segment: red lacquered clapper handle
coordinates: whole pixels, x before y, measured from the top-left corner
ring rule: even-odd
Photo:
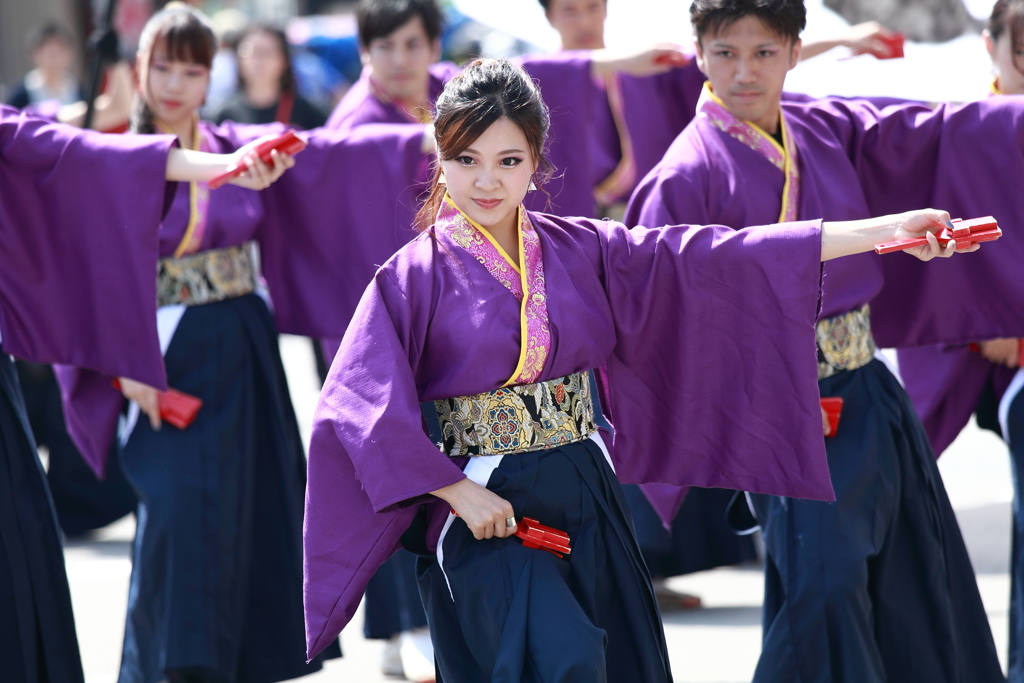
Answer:
[[[682,67],[687,65],[690,60],[678,53],[664,53],[657,56],[654,60],[655,64],[676,67]]]
[[[542,525],[534,519],[523,517],[514,535],[522,540],[524,547],[545,550],[560,558],[571,553],[569,536],[565,532]]]
[[[844,400],[840,397],[824,397],[820,399],[820,405],[824,410],[828,419],[830,427],[830,432],[827,436],[832,437],[836,436]]]
[[[957,248],[963,248],[981,242],[994,241],[1003,234],[992,216],[968,220],[955,219],[951,221],[952,228],[946,228],[940,233],[936,234],[939,244],[944,247],[953,239],[957,244]],[[929,244],[926,237],[895,241],[875,245],[875,253],[884,254]]]
[[[901,58],[905,56],[904,51],[905,36],[901,33],[895,33],[888,37],[882,36],[877,39],[884,45],[884,50],[859,50],[854,54],[865,54],[870,53],[878,59],[884,59]]]
[[[170,389],[165,392],[158,392],[158,407],[161,419],[182,430],[186,429],[194,420],[198,411],[204,402],[196,397],[174,389]],[[121,385],[118,379],[114,379],[112,384],[115,389],[121,390]]]
[[[272,164],[272,151],[277,150],[280,154],[294,155],[306,148],[307,141],[293,131],[288,131],[280,136],[257,145],[254,151],[265,164]],[[223,174],[208,182],[209,189],[216,189],[232,179],[240,175],[248,169],[243,163],[232,168]]]
[[[542,525],[536,520],[524,516],[517,526],[514,536],[520,538],[524,546],[528,548],[545,550],[560,558],[571,553],[569,536],[565,532]],[[453,509],[451,513],[457,517],[460,515]]]

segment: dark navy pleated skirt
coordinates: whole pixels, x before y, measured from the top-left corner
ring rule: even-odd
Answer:
[[[561,448],[504,457],[488,478],[487,487],[511,503],[518,517],[527,516],[569,533],[573,552],[562,560],[543,550],[528,549],[516,538],[476,540],[461,519],[455,519],[442,539],[443,564],[434,556],[422,556],[419,565],[420,586],[435,649],[439,681],[446,683],[606,683],[662,683],[672,680],[662,625],[650,580],[639,549],[620,484],[596,443],[589,440]]]
[[[140,500],[120,683],[157,683],[168,673],[183,679],[263,683],[293,678],[321,669],[322,659],[341,656],[337,643],[307,666],[304,638],[301,535],[305,478],[305,459],[278,349],[276,329],[264,302],[254,294],[186,310],[165,356],[169,385],[205,401],[193,424],[183,431],[166,424],[156,433],[143,416],[123,450],[123,467]]]
[[[840,373],[820,382],[821,396],[842,396],[844,404],[837,436],[825,439],[836,500],[834,504],[765,496],[753,496],[766,544],[766,584],[763,623],[763,650],[755,675],[755,683],[996,683],[1004,680],[973,570],[925,432],[903,388],[883,364],[877,360],[860,369]]]
[[[106,526],[135,511],[136,503],[134,492],[124,476],[120,463],[120,449],[113,443],[108,459],[105,477],[102,481],[97,478],[72,441],[66,429],[59,387],[50,366],[18,361],[16,365],[30,425],[37,444],[48,449],[47,481],[60,526],[66,536],[75,537]]]
[[[646,563],[654,577],[672,577],[756,560],[757,556],[752,537],[738,535],[727,524],[726,511],[735,492],[727,489],[691,487],[669,529],[665,529],[659,516],[638,485],[623,485],[624,490],[636,528],[638,541]]]
[[[427,619],[420,599],[416,571],[417,555],[401,548],[376,571],[366,587],[364,609],[365,613],[364,636],[368,639],[387,640],[398,634],[427,626]]]
[[[0,680],[22,683],[77,683],[84,682],[60,534],[42,467],[31,434],[13,363],[0,348]]]

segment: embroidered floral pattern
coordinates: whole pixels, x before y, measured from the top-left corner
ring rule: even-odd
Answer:
[[[816,339],[818,351],[818,379],[824,379],[845,370],[852,370],[865,366],[873,359],[876,347],[871,334],[869,305],[865,304],[861,308],[836,316],[820,320],[816,325]]]
[[[480,456],[529,452],[577,442],[590,437],[596,429],[594,422],[594,409],[590,391],[589,370],[538,383],[515,385],[476,395],[435,401],[443,440],[439,447],[450,457]]]
[[[550,352],[551,337],[548,319],[546,288],[540,239],[524,208],[519,206],[518,222],[522,270],[509,259],[483,228],[472,221],[446,196],[436,217],[435,228],[441,230],[487,269],[489,273],[521,301],[521,352],[516,371],[505,385],[534,383],[540,375]]]
[[[191,306],[211,303],[245,295],[254,291],[256,283],[255,270],[252,257],[252,242],[222,249],[209,250],[181,258],[168,258],[159,260],[157,283],[158,306],[181,304]]]
[[[796,147],[789,135],[784,116],[780,113],[780,126],[782,130],[784,147],[778,145],[773,139],[752,123],[736,118],[712,92],[708,83],[705,84],[697,105],[698,114],[703,117],[714,126],[751,149],[761,154],[786,175],[783,199],[779,222],[795,221],[798,217],[799,201],[799,172]]]

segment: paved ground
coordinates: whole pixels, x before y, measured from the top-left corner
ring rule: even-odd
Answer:
[[[741,683],[750,680],[759,653],[762,574],[758,568],[715,570],[672,580],[672,587],[702,596],[706,607],[698,611],[665,616],[665,625],[675,678],[681,683]],[[970,425],[939,463],[978,575],[978,581],[1004,666],[1007,640],[1008,569],[1011,489],[1007,449],[995,435],[979,431]],[[112,683],[116,681],[130,568],[129,550],[134,524],[129,518],[97,533],[91,540],[67,544],[66,557],[87,683]],[[362,614],[357,614],[351,627],[341,635],[346,657],[329,663],[321,673],[300,680],[319,683],[350,681],[373,683],[388,680],[378,672],[381,644],[361,638]],[[307,438],[317,392],[311,354],[306,340],[286,337],[281,344],[301,426]]]

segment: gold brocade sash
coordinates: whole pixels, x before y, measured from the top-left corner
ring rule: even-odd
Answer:
[[[252,293],[256,286],[256,273],[252,253],[253,242],[248,242],[228,248],[209,250],[180,258],[166,258],[159,261],[157,284],[158,306],[182,304],[192,306],[211,303]]]
[[[705,82],[703,90],[697,105],[698,114],[728,135],[762,155],[784,173],[785,180],[783,185],[781,211],[777,222],[789,222],[798,220],[800,181],[796,146],[790,135],[784,112],[780,111],[779,127],[782,133],[782,145],[754,123],[740,119],[727,110],[724,104],[712,91],[709,83]]]
[[[510,386],[475,395],[434,401],[443,440],[439,448],[450,457],[503,455],[549,449],[581,441],[590,437],[596,430],[589,370],[558,378],[530,384]]]
[[[816,325],[816,339],[818,351],[818,380],[823,379],[842,371],[856,369],[867,365],[874,357],[876,347],[871,333],[869,304],[846,313],[821,320]]]

